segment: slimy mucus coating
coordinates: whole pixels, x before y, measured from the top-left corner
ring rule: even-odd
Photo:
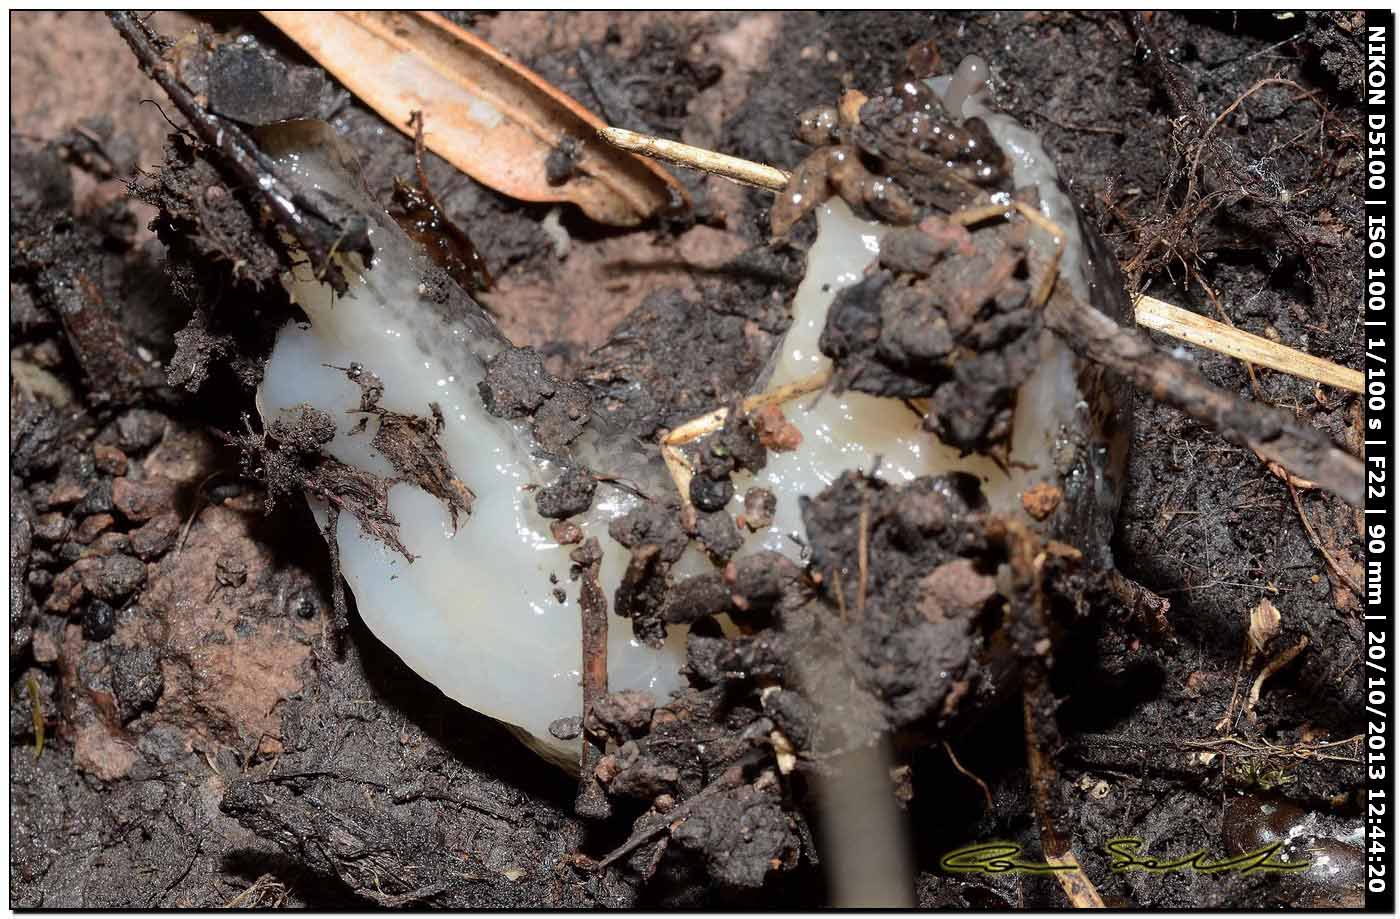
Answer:
[[[309,322],[288,324],[280,333],[258,395],[264,422],[293,417],[306,403],[336,420],[327,453],[352,467],[391,479],[397,471],[373,444],[381,416],[363,411],[360,388],[344,371],[354,365],[380,378],[380,407],[406,415],[442,417],[437,439],[455,477],[475,496],[469,514],[455,526],[444,502],[405,480],[391,486],[387,501],[410,559],[366,532],[352,514],[340,514],[335,535],[341,568],[370,631],[422,676],[459,703],[517,728],[538,750],[562,762],[578,757],[578,740],[557,740],[547,728],[581,709],[578,584],[569,580],[570,547],[556,541],[532,494],[559,477],[561,456],[540,450],[527,423],[491,416],[478,389],[490,360],[510,346],[479,306],[455,286],[436,284],[425,256],[363,191],[352,163],[326,127],[289,129],[268,151],[298,183],[328,193],[368,219],[375,257],[368,271],[357,256],[339,256],[351,290],[339,298],[304,264],[288,274],[285,285]],[[1063,463],[1065,440],[1091,424],[1077,366],[1067,350],[1046,332],[1038,344],[1041,359],[1017,398],[1010,465],[941,445],[901,400],[850,391],[792,402],[785,412],[804,437],[798,450],[771,454],[766,467],[748,483],[770,488],[778,500],[772,525],[751,538],[743,551],[770,548],[798,558],[803,534],[799,498],[816,494],[845,470],[859,467],[896,482],[961,470],[977,475],[994,509],[1018,514],[1024,489],[1040,481],[1059,482],[1071,500],[1076,493],[1065,475],[1102,476],[1103,462]],[[819,233],[793,307],[793,322],[761,383],[766,390],[829,368],[818,343],[833,300],[841,290],[860,281],[888,227],[856,218],[840,200],[819,208]],[[977,80],[952,80],[964,117],[978,111],[1011,162],[1016,187],[1037,187],[1043,212],[1065,229],[1063,274],[1077,294],[1092,297],[1096,276],[1073,209],[1036,138],[1004,115],[986,112]],[[683,636],[674,628],[663,649],[650,648],[633,638],[630,621],[613,616],[609,631],[609,689],[649,689],[660,701],[682,684]],[[574,444],[572,461],[596,471],[622,473],[655,489],[669,484],[657,453],[599,425]],[[571,520],[604,547],[599,581],[611,604],[627,567],[628,553],[607,535],[608,525],[644,500],[627,490],[600,485],[591,508]],[[313,512],[325,526],[325,506],[309,498]],[[935,92],[948,92],[948,78],[931,81]],[[697,563],[692,553],[675,570]]]

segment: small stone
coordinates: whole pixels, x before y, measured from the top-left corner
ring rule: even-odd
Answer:
[[[78,728],[73,750],[73,762],[76,769],[105,782],[112,782],[125,776],[137,762],[138,755],[127,743],[121,739],[99,719],[94,719]]]
[[[604,785],[608,785],[623,768],[616,755],[609,754],[601,758],[595,768],[595,778]]]
[[[241,559],[231,555],[223,555],[216,561],[215,576],[219,585],[225,587],[238,587],[246,583],[248,571],[246,562]]]
[[[117,447],[106,444],[95,444],[94,449],[95,464],[98,471],[114,476],[122,476],[126,474],[128,463],[125,453]]]
[[[560,519],[570,517],[587,511],[592,504],[597,482],[587,471],[576,466],[571,466],[552,484],[540,490],[536,496],[537,512],[547,519]]]
[[[689,494],[692,503],[701,511],[713,512],[722,510],[733,497],[734,487],[731,479],[727,476],[717,479],[702,475],[697,475],[691,478]]]
[[[81,555],[85,556],[104,556],[121,553],[130,555],[131,549],[129,537],[125,534],[113,531],[108,531],[100,534],[87,548]]]
[[[117,443],[120,449],[128,453],[144,451],[161,439],[168,420],[160,413],[144,409],[134,409],[121,416],[116,423]]]
[[[722,445],[732,460],[735,467],[753,472],[759,471],[766,466],[767,452],[751,419],[746,415],[738,415],[729,422],[716,438],[716,443]]]
[[[744,495],[744,508],[743,521],[745,526],[752,532],[768,528],[771,524],[776,508],[777,499],[773,492],[765,488],[759,487],[751,487]]]
[[[571,716],[557,719],[548,726],[549,733],[558,740],[567,741],[578,738],[582,733],[582,718],[578,716]]]
[[[94,463],[90,457],[79,455],[74,462],[64,462],[55,479],[42,498],[36,494],[35,499],[36,507],[42,510],[50,510],[75,505],[86,497],[89,491],[93,486],[96,473]]]
[[[590,538],[570,551],[569,557],[571,561],[581,569],[586,568],[596,562],[600,562],[603,556],[602,550],[597,538]]]
[[[154,478],[139,480],[123,477],[112,480],[111,489],[113,506],[132,522],[146,522],[162,512],[173,510],[178,487],[176,483],[164,478]]]
[[[529,348],[512,348],[500,352],[487,363],[485,378],[477,385],[487,413],[500,418],[518,418],[533,413],[546,398],[553,395],[556,387],[555,381],[545,370],[541,354]]]
[[[77,542],[85,545],[91,543],[101,535],[113,525],[114,519],[111,514],[102,513],[92,515],[84,518],[75,531],[73,537]]]
[[[696,534],[708,555],[718,564],[722,564],[730,559],[743,544],[743,539],[733,518],[725,511],[699,515],[696,526]]]
[[[112,635],[115,629],[116,612],[112,606],[101,600],[94,599],[88,605],[84,613],[82,624],[82,633],[85,638],[91,641],[104,641]]]
[[[57,660],[61,652],[60,644],[54,632],[44,629],[36,629],[32,637],[31,648],[35,662],[39,664],[50,664]]]
[[[535,410],[531,429],[545,451],[560,452],[582,433],[591,412],[591,398],[586,387],[576,382],[556,381],[556,391]]]
[[[70,534],[72,527],[70,519],[67,515],[55,512],[39,515],[34,521],[33,534],[34,539],[42,543],[53,545],[63,542]]]
[[[650,543],[660,546],[662,562],[671,563],[678,560],[689,544],[689,540],[673,509],[656,502],[652,504],[646,504],[610,522],[608,529],[609,536],[627,548],[634,549]]]
[[[588,713],[585,725],[591,734],[607,733],[618,739],[640,736],[649,728],[652,713],[656,706],[655,697],[649,692],[642,690],[625,690],[608,694],[596,702]]]
[[[81,516],[93,514],[107,513],[113,510],[112,485],[113,480],[106,478],[100,478],[87,491],[80,502],[74,508],[74,514]]]
[[[614,777],[609,787],[609,794],[647,801],[662,796],[671,796],[680,780],[679,770],[674,766],[662,764],[647,756],[639,756]]]
[[[131,555],[115,554],[99,559],[83,559],[73,567],[78,570],[84,587],[94,595],[110,603],[120,603],[144,586],[146,575],[145,564]]]
[[[162,673],[157,656],[150,648],[116,648],[110,652],[112,663],[112,689],[117,701],[118,711],[123,723],[129,722],[143,711],[153,708],[163,693],[164,685]]]
[[[206,479],[219,461],[220,449],[209,435],[199,429],[172,428],[164,433],[159,442],[141,464],[149,481],[163,479],[182,485],[192,486]]]
[[[675,624],[689,624],[703,617],[726,611],[730,603],[731,589],[719,572],[705,572],[682,580],[675,584],[669,592],[663,615],[667,622]]]
[[[72,612],[87,594],[80,572],[74,567],[69,567],[56,575],[53,580],[50,595],[44,606],[47,611],[59,614],[66,614]]]
[[[209,108],[220,115],[248,125],[259,126],[287,120],[325,117],[324,109],[329,90],[326,76],[320,68],[285,63],[254,43],[226,42],[217,46],[209,60],[207,93]]]
[[[778,406],[768,405],[751,414],[750,418],[758,434],[760,443],[767,448],[779,452],[794,451],[802,442],[802,433],[786,417]]]
[[[561,545],[568,545],[578,543],[582,538],[582,530],[578,525],[564,520],[553,520],[550,525],[551,536]]]
[[[1038,521],[1042,521],[1049,517],[1058,508],[1063,496],[1061,489],[1052,483],[1046,482],[1041,482],[1027,489],[1022,496],[1022,504],[1027,513]]]
[[[181,528],[180,518],[175,512],[171,511],[156,516],[142,526],[128,533],[132,553],[146,561],[151,561],[163,555],[174,546]]]

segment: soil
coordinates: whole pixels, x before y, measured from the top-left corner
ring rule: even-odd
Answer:
[[[609,744],[593,772],[610,806],[576,809],[577,780],[534,756],[504,728],[445,699],[349,617],[338,622],[332,561],[302,500],[278,492],[276,473],[348,487],[317,462],[314,417],[278,451],[239,450],[259,428],[252,396],[273,333],[293,312],[275,281],[286,254],[236,182],[177,133],[181,120],[98,13],[12,14],[10,613],[11,906],[18,907],[371,907],[817,906],[828,901],[812,777],[840,773],[840,746],[882,734],[894,740],[896,795],[910,822],[918,906],[1062,908],[1065,894],[1048,875],[944,873],[939,858],[971,843],[1006,839],[1041,852],[1017,679],[1045,672],[1058,706],[1048,726],[1065,833],[1107,903],[1143,907],[1248,908],[1359,903],[1358,850],[1338,840],[1359,820],[1360,517],[1338,499],[1288,481],[1179,413],[1142,396],[1112,552],[1118,574],[1170,602],[1164,627],[1116,600],[1109,573],[1054,547],[1043,584],[1007,576],[1020,538],[988,520],[955,480],[888,488],[848,475],[807,505],[812,569],[769,558],[729,562],[737,530],[724,513],[687,517],[661,504],[615,528],[634,554],[626,605],[650,638],[667,622],[689,622],[691,689],[674,701],[618,693],[556,725]],[[947,67],[973,52],[992,60],[1000,105],[1043,135],[1087,220],[1103,232],[1133,287],[1346,366],[1359,366],[1361,18],[1351,14],[1154,14],[1144,23],[1175,86],[1125,17],[1104,13],[520,13],[455,17],[614,123],[791,168],[812,152],[793,135],[799,112],[893,82],[909,48],[928,39]],[[685,173],[692,213],[628,232],[498,195],[429,155],[424,168],[442,213],[468,233],[495,282],[480,298],[515,346],[493,398],[566,446],[589,407],[643,440],[748,394],[783,326],[812,227],[800,221],[785,244],[769,245],[771,194]],[[268,24],[249,14],[155,14],[148,22],[173,40],[200,29],[225,71],[275,77],[286,98],[219,98],[237,118],[314,110],[352,143],[380,202],[415,174],[413,143],[339,89]],[[1153,854],[1238,854],[1309,818],[1337,874],[1114,873],[1104,844],[1133,835]],[[1218,387],[1275,406],[1359,452],[1360,404],[1345,394],[1159,338]],[[874,691],[849,698],[836,725],[783,682],[804,653],[842,655]],[[783,445],[761,417],[704,447],[699,506],[754,444]],[[432,419],[401,417],[407,475],[455,488],[433,449]],[[667,570],[691,537],[707,549],[717,570],[675,585]],[[580,473],[539,502],[564,517],[590,501],[594,483]],[[835,584],[829,573],[865,567],[869,582]],[[1264,662],[1300,652],[1258,685]],[[1183,208],[1194,181],[1212,206]],[[717,626],[721,611],[744,629],[737,639]],[[380,481],[361,488],[370,515]],[[772,513],[757,493],[749,517]]]

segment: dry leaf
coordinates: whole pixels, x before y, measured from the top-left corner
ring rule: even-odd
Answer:
[[[475,179],[511,197],[530,201],[575,203],[592,219],[614,226],[634,226],[652,216],[689,205],[681,185],[660,166],[612,147],[596,137],[604,123],[554,86],[472,34],[432,12],[306,12],[266,11],[262,13],[355,95],[407,135],[412,111],[424,112],[426,147]],[[547,162],[552,153],[573,144],[573,167],[557,185],[549,182]]]
[[[1270,641],[1279,634],[1281,623],[1281,613],[1268,599],[1263,599],[1250,611],[1250,624],[1248,634],[1250,644],[1247,655],[1247,660],[1252,660],[1257,654],[1262,653]]]

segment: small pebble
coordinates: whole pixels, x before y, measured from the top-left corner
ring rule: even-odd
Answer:
[[[580,542],[582,538],[582,530],[577,524],[564,520],[555,520],[550,523],[551,534],[556,541],[562,545],[568,545]]]
[[[317,614],[319,606],[313,597],[304,591],[292,597],[288,605],[289,611],[294,615],[302,619],[311,619]]]
[[[148,521],[160,513],[173,510],[178,485],[170,480],[158,477],[142,480],[121,477],[112,480],[110,488],[111,504],[129,520],[139,523]]]
[[[578,716],[571,716],[558,719],[550,723],[548,727],[549,733],[558,740],[566,741],[578,738],[582,732],[582,719]]]
[[[121,416],[117,422],[117,438],[118,446],[127,453],[144,451],[161,439],[165,430],[167,419],[159,413],[144,409],[134,409]]]
[[[700,510],[709,512],[718,511],[724,508],[733,496],[734,490],[733,483],[729,476],[717,479],[702,475],[696,475],[691,479],[689,493],[692,503]]]
[[[174,546],[181,530],[181,520],[175,512],[171,511],[156,516],[142,526],[130,532],[129,537],[132,552],[145,561],[151,561],[163,555]]]
[[[73,537],[77,542],[85,545],[91,543],[113,525],[114,519],[111,514],[101,513],[91,515],[83,519],[76,529]]]
[[[72,526],[70,520],[66,515],[55,512],[39,515],[34,521],[33,534],[35,540],[52,545],[60,543],[66,539],[71,531]]]
[[[744,494],[744,507],[743,522],[746,528],[753,532],[766,528],[771,525],[772,519],[776,509],[776,497],[771,490],[760,487],[752,487]]]
[[[224,555],[217,560],[215,575],[219,585],[226,587],[240,587],[246,582],[248,573],[247,564],[243,560],[231,555]]]
[[[144,585],[146,576],[145,564],[130,555],[115,554],[99,559],[84,559],[80,571],[83,584],[92,594],[110,603],[121,603]]]
[[[86,556],[104,556],[116,554],[131,554],[131,543],[129,538],[126,534],[114,531],[108,531],[100,534],[88,547],[82,555]]]
[[[125,453],[115,446],[104,444],[97,444],[93,446],[96,467],[98,471],[114,476],[122,476],[126,474],[128,463]]]
[[[1063,494],[1060,488],[1050,482],[1041,482],[1028,488],[1022,495],[1022,505],[1029,515],[1038,520],[1044,520],[1054,513],[1061,502]]]
[[[91,641],[104,641],[114,633],[116,613],[113,607],[104,601],[95,599],[89,603],[84,613],[82,624],[82,632],[85,638]]]

